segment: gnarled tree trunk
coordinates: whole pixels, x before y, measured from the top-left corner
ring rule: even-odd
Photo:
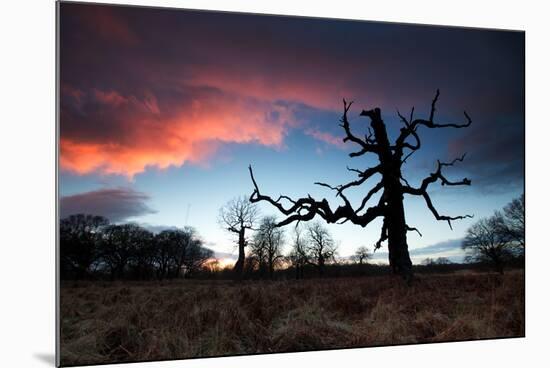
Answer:
[[[401,157],[393,154],[387,134],[386,127],[381,117],[380,109],[375,109],[368,112],[368,115],[371,119],[371,126],[373,130],[375,139],[378,143],[379,149],[378,155],[382,168],[381,172],[382,176],[382,182],[384,190],[383,201],[386,205],[384,220],[386,227],[387,234],[384,234],[388,241],[389,262],[393,273],[400,274],[408,280],[412,277],[412,263],[409,254],[406,234],[407,230],[403,201],[403,194],[400,181],[401,177]]]

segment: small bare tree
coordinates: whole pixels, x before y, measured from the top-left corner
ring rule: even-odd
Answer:
[[[242,278],[245,259],[245,248],[247,244],[246,231],[252,229],[259,215],[259,212],[255,204],[251,203],[247,197],[243,195],[243,197],[236,198],[228,202],[220,209],[218,222],[228,231],[237,235],[238,257],[234,267],[234,272],[237,278]]]
[[[308,250],[310,262],[318,268],[319,276],[323,277],[324,273],[325,265],[327,262],[334,261],[337,249],[334,241],[327,228],[323,226],[320,222],[313,222],[307,226],[308,242]]]
[[[368,252],[368,248],[365,246],[360,246],[356,251],[353,257],[357,262],[361,265],[369,259],[371,258],[371,254]]]

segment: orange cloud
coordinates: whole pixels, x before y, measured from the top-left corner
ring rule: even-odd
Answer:
[[[180,166],[188,162],[198,164],[203,163],[214,155],[221,143],[254,143],[277,148],[282,147],[284,138],[289,127],[297,124],[291,109],[283,105],[264,102],[222,94],[204,94],[179,108],[173,108],[169,113],[163,114],[155,96],[147,92],[144,98],[123,95],[114,91],[102,91],[95,89],[92,94],[95,102],[104,105],[98,116],[86,116],[82,118],[87,124],[94,124],[94,119],[106,119],[118,126],[105,138],[87,138],[83,133],[62,135],[60,146],[60,163],[62,169],[81,174],[96,172],[104,174],[119,174],[131,177],[142,172],[148,167],[164,169],[171,166]],[[63,128],[63,113],[61,123]]]

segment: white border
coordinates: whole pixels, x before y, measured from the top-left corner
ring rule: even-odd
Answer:
[[[288,0],[250,1],[239,0],[165,1],[113,1],[109,2],[174,7],[374,20],[526,30],[527,60],[527,116],[527,206],[528,214],[527,243],[527,338],[507,340],[440,344],[240,357],[119,365],[123,367],[223,367],[237,365],[241,367],[276,367],[299,364],[320,367],[332,367],[343,364],[426,367],[452,367],[479,366],[518,367],[530,361],[548,361],[543,352],[548,345],[549,317],[547,261],[550,257],[545,231],[548,197],[546,189],[547,152],[549,132],[548,101],[550,54],[548,44],[547,12],[541,2],[499,1],[463,1],[459,2],[388,0],[373,2],[341,0],[330,2]],[[54,1],[13,1],[3,4],[0,26],[2,83],[0,87],[1,115],[0,153],[2,169],[0,211],[2,225],[0,279],[2,283],[2,301],[0,305],[1,366],[52,366],[54,350],[54,310],[55,150],[54,36],[55,10]],[[21,266],[20,258],[25,260],[25,267]]]

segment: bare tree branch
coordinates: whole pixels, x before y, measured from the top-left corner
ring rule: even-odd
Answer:
[[[437,220],[440,220],[447,221],[452,231],[452,225],[451,221],[468,218],[473,218],[473,215],[453,216],[440,215],[433,205],[433,204],[429,195],[426,191],[425,193],[422,194],[425,200],[426,204]]]
[[[290,200],[291,204],[287,209],[280,201],[283,197],[282,195],[276,200],[268,196],[261,194],[258,186],[253,174],[252,167],[249,166],[250,176],[255,188],[250,197],[250,202],[255,203],[261,201],[267,201],[275,207],[282,213],[288,217],[277,224],[277,226],[283,226],[296,221],[308,221],[312,219],[317,215],[321,216],[327,223],[336,223],[341,220],[348,219],[353,223],[364,227],[378,217],[385,215],[386,206],[382,204],[369,208],[364,214],[358,215],[351,205],[346,197],[341,192],[339,195],[346,203],[332,211],[327,200],[316,201],[310,196],[296,200]]]
[[[361,174],[364,172],[358,169],[350,168],[348,166],[346,167],[348,171],[357,172],[355,173]]]
[[[382,243],[386,240],[388,239],[388,230],[387,221],[385,220],[384,219],[379,240],[375,243],[374,248],[374,253],[377,249],[381,248]]]
[[[353,171],[357,172],[360,179],[350,182],[346,184],[336,186],[332,186],[328,184],[320,182],[316,182],[313,184],[326,187],[332,190],[337,191],[337,195],[339,195],[345,190],[351,187],[355,186],[359,186],[362,184],[375,174],[381,172],[381,165],[367,169],[363,171],[354,169],[349,171]]]
[[[467,120],[467,122],[463,124],[450,123],[444,124],[438,124],[433,121],[434,114],[436,110],[435,106],[440,94],[439,88],[437,89],[436,94],[432,102],[429,120],[419,119],[412,122],[412,125],[423,125],[430,128],[446,128],[444,127],[462,128],[469,127],[472,121],[468,114],[464,110],[464,114]]]
[[[408,185],[403,186],[403,192],[407,194],[423,196],[428,207],[436,219],[447,221],[451,229],[452,229],[451,221],[466,218],[471,218],[473,215],[457,216],[452,217],[448,216],[440,215],[435,208],[427,191],[429,185],[440,180],[441,185],[457,186],[460,185],[471,185],[471,179],[465,178],[460,181],[450,181],[442,174],[442,167],[452,166],[456,163],[464,160],[466,154],[464,154],[460,157],[455,159],[450,162],[443,162],[437,161],[437,168],[435,172],[431,174],[423,180],[419,188],[414,188],[407,184]]]
[[[381,190],[384,186],[383,182],[381,181],[374,187],[369,191],[362,201],[362,202],[360,206],[356,211],[356,213],[358,213],[363,210],[363,209],[374,194]]]
[[[407,231],[416,231],[419,235],[421,238],[422,236],[421,232],[417,229],[418,228],[408,226],[407,224],[406,227]]]
[[[353,152],[348,155],[352,157],[360,156],[368,152],[378,152],[378,146],[368,142],[372,141],[368,138],[364,141],[357,137],[351,132],[347,114],[353,102],[347,103],[345,99],[343,99],[344,107],[344,112],[342,117],[340,126],[344,128],[346,135],[343,140],[343,142],[351,141],[361,146],[361,150],[357,152]]]
[[[398,111],[398,115],[405,125],[396,141],[394,148],[396,157],[400,157],[403,153],[403,148],[410,148],[413,152],[419,149],[421,145],[416,131],[417,127],[421,125],[430,128],[444,128],[448,127],[459,128],[464,128],[471,125],[472,121],[469,115],[464,111],[467,122],[462,124],[453,123],[439,124],[433,121],[436,108],[436,104],[439,98],[440,93],[438,89],[434,98],[432,101],[430,113],[428,120],[422,119],[417,119],[413,120],[414,108],[412,108],[409,120],[408,120],[402,115]],[[416,139],[416,144],[412,145],[406,142],[407,138],[411,135]],[[412,152],[407,155],[407,156],[402,162],[404,163],[410,156]]]

